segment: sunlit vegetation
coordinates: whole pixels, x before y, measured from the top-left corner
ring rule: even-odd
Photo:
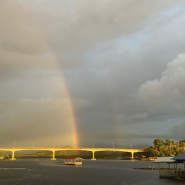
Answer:
[[[147,157],[151,156],[155,157],[164,156],[176,156],[184,152],[185,152],[185,139],[178,141],[180,142],[175,142],[174,140],[166,139],[165,141],[161,139],[155,139],[153,143],[154,143],[154,145],[149,147],[149,148],[143,150],[145,150],[145,154]]]
[[[5,159],[9,159],[11,157],[9,155],[2,152],[0,152],[0,156],[4,157],[2,158]]]

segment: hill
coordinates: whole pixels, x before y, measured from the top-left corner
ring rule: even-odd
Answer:
[[[4,157],[2,158],[5,159],[9,159],[10,158],[9,155],[2,152],[0,152],[0,156]]]
[[[55,157],[58,158],[72,157],[77,156],[75,157],[89,158],[89,160],[92,156],[92,152],[88,151],[82,151],[76,150],[78,151],[70,150],[63,150],[61,151],[56,151],[55,153]],[[51,158],[53,154],[53,152],[51,151],[41,151],[37,152],[34,154],[21,155],[15,157],[17,158],[22,157],[28,158],[31,157],[44,158],[46,157]],[[122,156],[123,154],[123,152],[116,152],[106,151],[103,151],[99,152],[95,152],[95,156],[96,158],[113,157]]]

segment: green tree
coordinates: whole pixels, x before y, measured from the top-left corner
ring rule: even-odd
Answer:
[[[160,156],[160,152],[154,149],[150,149],[145,152],[147,152],[147,156],[150,157],[156,157]]]
[[[171,141],[170,139],[166,139],[164,144],[166,145],[170,145]]]
[[[185,139],[179,141],[180,147],[181,147],[185,148]]]
[[[165,144],[163,143],[165,142],[161,139],[155,139],[153,143],[155,144],[153,145],[157,145],[157,146]]]
[[[154,144],[155,145],[151,146],[145,150],[147,157],[152,156],[152,157],[156,156],[154,157],[161,156],[175,156],[180,154],[184,152],[185,152],[185,139],[181,140],[180,141],[175,143],[175,141],[174,140],[166,139],[165,142],[161,139],[156,139],[154,140]]]

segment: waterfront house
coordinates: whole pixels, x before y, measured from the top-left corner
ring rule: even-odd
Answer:
[[[181,154],[177,156],[176,156],[173,158],[176,162],[176,177],[177,179],[181,179],[185,180],[185,152]],[[177,164],[179,163],[183,163],[184,165],[184,169],[177,169]]]
[[[172,158],[178,163],[184,163],[184,169],[185,167],[185,152],[183,153],[182,153],[179,155]]]
[[[165,157],[160,157],[152,163],[157,163],[158,165],[159,173],[159,177],[162,178],[175,178],[176,176],[175,166],[176,162],[173,158],[175,157],[173,156],[169,156]],[[161,164],[164,163],[168,164],[169,169],[168,167],[168,169],[166,168],[160,168],[160,164]],[[171,166],[170,167],[171,163],[174,166],[172,166],[173,168],[172,169],[170,168]]]
[[[165,157],[160,157],[152,163],[158,163],[159,175],[160,178],[170,178],[181,179],[185,180],[185,152],[179,155],[174,157],[175,156]],[[161,163],[167,163],[169,168],[162,168],[164,167],[160,168],[159,165]],[[179,163],[184,164],[184,168],[178,168],[178,165]],[[171,164],[173,165],[171,169]]]

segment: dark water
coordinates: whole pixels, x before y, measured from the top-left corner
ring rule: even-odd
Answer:
[[[56,161],[52,161],[48,159],[19,159],[15,161],[3,160],[5,161],[0,161],[0,185],[174,185],[183,184],[185,185],[185,181],[181,181],[166,179],[160,179],[159,177],[158,170],[154,171],[134,170],[133,167],[141,167],[156,166],[152,162],[148,161],[142,161],[102,160],[93,161],[87,160],[83,160],[83,166],[68,166],[64,165],[64,161],[61,159],[57,159]],[[3,168],[27,168],[25,169],[1,169]]]

